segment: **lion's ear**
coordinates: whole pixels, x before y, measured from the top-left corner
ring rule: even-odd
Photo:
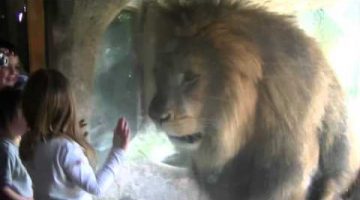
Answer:
[[[224,26],[226,25],[219,24],[212,26],[211,31],[207,31],[207,35],[209,38],[212,44],[222,58],[222,60],[226,66],[231,68],[230,72],[231,71],[237,71],[243,76],[250,79],[255,82],[256,82],[262,78],[262,63],[261,58],[256,47],[252,44],[245,38],[233,34]]]

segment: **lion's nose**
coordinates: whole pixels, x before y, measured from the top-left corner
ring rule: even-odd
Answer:
[[[162,123],[166,122],[171,120],[172,116],[173,115],[169,112],[167,113],[165,113],[160,116],[159,122]]]
[[[157,112],[151,109],[150,110],[149,114],[152,119],[157,122],[161,124],[164,123],[165,123],[171,120],[173,115],[172,114],[170,111],[162,112]]]
[[[159,101],[159,99],[158,98],[154,98],[151,103],[149,109],[149,116],[156,122],[161,124],[169,121],[173,119],[174,115],[173,113],[167,104],[163,101]]]
[[[170,111],[157,111],[153,109],[150,109],[150,110],[149,114],[152,119],[156,122],[160,123],[161,124],[167,122],[171,120],[173,115]]]

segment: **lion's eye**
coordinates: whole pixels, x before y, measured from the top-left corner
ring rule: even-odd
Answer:
[[[201,76],[192,72],[185,72],[184,74],[183,72],[182,79],[182,84],[187,85],[192,85],[198,82],[198,81],[200,77]]]

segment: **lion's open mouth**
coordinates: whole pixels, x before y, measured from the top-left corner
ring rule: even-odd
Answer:
[[[170,136],[168,137],[172,140],[188,143],[195,143],[199,141],[202,138],[202,134],[200,133],[196,133],[194,134],[183,136],[178,136],[180,137],[174,136]]]

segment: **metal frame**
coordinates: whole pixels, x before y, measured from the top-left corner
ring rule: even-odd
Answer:
[[[46,60],[45,37],[45,25],[44,4],[44,0],[27,0],[26,5],[27,3],[27,14],[28,40],[29,62],[29,69],[31,73],[37,70],[46,66]]]

